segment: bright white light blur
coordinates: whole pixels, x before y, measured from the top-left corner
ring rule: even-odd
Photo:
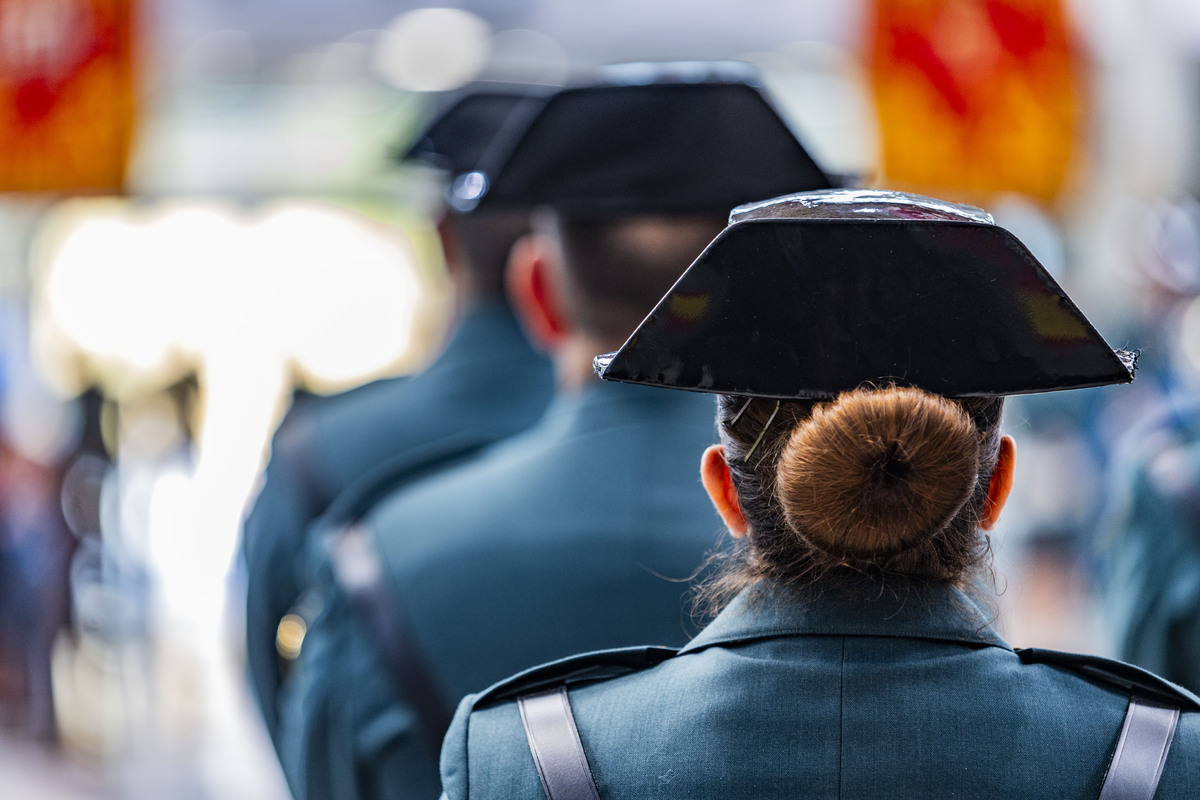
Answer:
[[[136,423],[131,396],[120,446],[121,489],[119,539],[132,558],[148,562],[161,591],[162,612],[169,620],[215,632],[222,619],[221,592],[234,557],[242,514],[262,461],[281,398],[291,389],[292,371],[327,386],[343,386],[384,371],[407,354],[421,292],[413,247],[400,230],[341,209],[312,202],[284,202],[247,214],[216,203],[170,203],[142,212],[112,201],[100,204],[74,204],[49,226],[39,287],[40,313],[52,321],[58,336],[116,386],[124,376],[175,362],[172,381],[189,368],[196,368],[204,413],[192,453],[173,451],[156,415]]]
[[[150,371],[165,358],[169,338],[162,333],[171,326],[160,298],[166,287],[161,282],[164,272],[153,268],[153,259],[147,251],[147,242],[134,223],[116,217],[93,217],[81,221],[59,250],[46,286],[48,310],[65,334],[83,349],[104,360],[119,360],[138,370]]]
[[[162,279],[161,292],[155,299],[165,308],[163,327],[158,329],[172,345],[187,353],[202,354],[210,343],[214,327],[219,326],[238,285],[253,268],[239,252],[253,233],[249,225],[224,205],[190,204],[169,206],[143,223],[143,235],[148,258],[155,269],[167,276]]]
[[[259,266],[257,294],[262,305],[247,312],[260,318],[254,335],[277,342],[304,372],[326,382],[344,382],[382,369],[399,358],[408,347],[419,294],[414,265],[416,257],[407,241],[381,226],[376,229],[360,218],[322,205],[290,203],[268,212],[257,224],[258,235],[249,257]]]
[[[274,423],[280,390],[289,387],[285,366],[267,353],[238,351],[238,340],[230,338],[225,343],[229,350],[216,350],[207,361],[201,379],[205,392],[204,423],[196,444],[197,457],[189,488],[192,512],[193,535],[203,540],[213,571],[210,575],[222,578],[234,560],[243,511],[261,466],[266,444]],[[180,543],[181,550],[186,551],[187,543]]]
[[[50,259],[43,292],[44,307],[62,334],[87,355],[137,371],[154,369],[171,356],[182,353],[201,357],[217,348],[220,352],[266,350],[281,363],[294,361],[303,372],[327,383],[345,383],[386,369],[406,352],[420,293],[411,243],[398,231],[330,206],[292,202],[271,207],[258,218],[237,217],[226,207],[213,204],[170,205],[146,216],[131,215],[124,206],[106,206],[72,220]]]
[[[159,595],[165,602],[165,615],[170,617],[213,618],[214,614],[204,613],[203,606],[218,600],[208,596],[214,575],[223,575],[228,565],[216,560],[225,554],[210,546],[198,514],[204,508],[193,490],[191,477],[183,463],[158,465],[151,482],[145,529],[148,536],[146,556],[158,581]],[[123,471],[129,468],[123,464]]]
[[[415,91],[442,91],[456,88],[478,77],[487,62],[489,51],[490,27],[485,20],[467,11],[447,8],[427,8],[407,12],[396,17],[383,32],[376,49],[375,66],[381,77],[398,88]]]

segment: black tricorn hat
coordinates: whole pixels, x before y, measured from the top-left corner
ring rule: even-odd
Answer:
[[[825,399],[867,383],[913,386],[949,397],[993,396],[1050,391],[1129,382],[1133,377],[1137,353],[1111,349],[1061,288],[1019,240],[978,209],[910,194],[859,190],[834,190],[796,194],[735,208],[728,227],[704,250],[618,352],[596,357],[595,370],[604,379],[707,392],[786,399]]]
[[[757,73],[748,65],[732,62],[678,62],[662,64],[634,64],[604,69],[595,83],[560,90],[539,106],[526,106],[526,123],[500,134],[474,169],[455,180],[449,201],[454,208],[550,206],[569,213],[621,214],[717,211],[723,214],[740,203],[783,193],[831,187],[830,178],[818,167],[757,84]]]
[[[450,95],[444,107],[412,142],[396,151],[396,161],[421,163],[456,175],[475,169],[485,155],[492,140],[509,125],[515,124],[523,128],[531,114],[537,111],[556,87],[513,83],[477,82]]]

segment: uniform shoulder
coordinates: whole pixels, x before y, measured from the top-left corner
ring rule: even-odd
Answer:
[[[335,498],[324,515],[322,527],[340,527],[356,522],[392,495],[425,478],[437,475],[477,454],[492,442],[487,436],[470,428],[465,429],[437,440],[412,447],[373,466],[355,480]]]
[[[393,398],[399,392],[405,392],[411,379],[408,375],[378,379],[329,394],[322,394],[300,389],[293,392],[291,404],[280,423],[281,430],[293,424],[324,424],[327,420],[340,418],[347,415],[360,413],[364,404],[371,405]]]
[[[412,530],[414,520],[436,519],[440,529],[439,538],[449,542],[451,530],[474,534],[491,529],[497,519],[545,518],[547,499],[538,497],[540,505],[531,505],[526,498],[539,487],[538,476],[545,472],[556,475],[573,474],[558,459],[553,449],[556,443],[540,425],[499,440],[475,428],[462,428],[451,438],[457,452],[429,466],[424,464],[419,472],[400,472],[398,480],[388,476],[372,485],[365,484],[366,496],[353,504],[378,531]]]
[[[550,687],[604,681],[650,668],[675,656],[678,650],[662,647],[629,647],[587,653],[558,660],[520,672],[477,694],[467,696],[462,699],[443,743],[440,761],[440,768],[445,797],[454,800],[468,797],[469,758],[472,749],[469,745],[469,731],[480,726],[475,712],[480,711],[483,718],[499,713],[502,718],[516,713],[514,698]],[[509,765],[508,759],[528,760],[528,749],[521,726],[507,723],[487,728],[489,735],[485,737],[489,754],[483,760]],[[478,743],[474,755],[479,756]]]
[[[1042,664],[1063,669],[1093,682],[1158,701],[1168,705],[1179,707],[1182,711],[1200,711],[1200,697],[1190,691],[1139,667],[1116,660],[1093,655],[1072,653],[1036,648],[1027,648],[1015,650],[1022,662],[1028,664]]]
[[[611,679],[653,667],[675,656],[679,651],[675,648],[656,646],[639,646],[596,651],[564,658],[525,670],[495,684],[473,697],[474,707],[510,700],[519,696],[554,686],[597,682]]]
[[[409,392],[414,385],[414,374],[375,379],[335,393],[319,396],[312,405],[314,410],[326,414],[341,415],[351,411],[361,410],[362,406],[393,400],[398,394]]]

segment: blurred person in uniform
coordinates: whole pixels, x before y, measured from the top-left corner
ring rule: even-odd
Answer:
[[[1107,504],[1098,545],[1104,566],[1103,622],[1119,656],[1200,693],[1200,399],[1200,244],[1200,205],[1192,198],[1159,204],[1149,210],[1138,265],[1148,280],[1142,296],[1145,336],[1157,347],[1148,348],[1152,390],[1137,410],[1143,418],[1129,426],[1113,460]]]
[[[1129,448],[1114,469],[1113,502],[1101,536],[1107,576],[1104,621],[1114,639],[1115,649],[1121,658],[1153,671],[1195,691],[1200,691],[1200,404],[1193,402],[1158,417],[1153,425],[1143,428],[1138,446]]]
[[[457,313],[452,334],[438,358],[423,371],[412,376],[380,380],[332,397],[307,396],[291,408],[274,435],[263,487],[245,524],[242,543],[247,573],[246,646],[251,682],[270,734],[276,739],[281,672],[289,663],[276,648],[280,623],[301,599],[306,582],[310,538],[306,530],[343,491],[368,475],[379,486],[402,482],[408,475],[436,468],[530,426],[541,416],[553,392],[551,363],[531,347],[506,300],[503,277],[511,245],[528,230],[528,215],[521,211],[467,213],[448,210],[437,223],[446,263],[456,291]],[[463,95],[431,123],[404,155],[406,161],[424,163],[451,174],[472,168],[505,118],[524,102],[538,102],[519,90],[478,90]]]
[[[990,540],[1014,480],[1014,441],[1000,432],[1004,395],[1130,382],[1134,354],[1112,350],[1019,241],[978,209],[897,193],[832,191],[797,194],[743,207],[618,352],[596,358],[604,379],[716,394],[720,443],[701,455],[701,481],[738,545],[709,593],[725,610],[682,650],[639,647],[593,653],[535,668],[463,701],[446,737],[441,762],[446,800],[610,798],[978,797],[1193,798],[1200,783],[1200,698],[1142,669],[1096,657],[1010,647],[996,634],[984,594]],[[708,298],[698,313],[680,314],[697,295]],[[609,510],[627,502],[619,493],[608,498]]]
[[[533,233],[515,246],[509,274],[510,293],[526,327],[555,360],[556,401],[538,426],[455,468],[402,488],[350,518],[323,571],[322,607],[303,644],[282,725],[284,771],[298,800],[437,796],[439,745],[457,698],[523,666],[588,648],[685,641],[689,632],[688,584],[716,539],[719,522],[707,507],[692,467],[695,451],[714,441],[710,398],[599,383],[591,372],[592,354],[617,345],[722,226],[729,207],[782,190],[828,187],[829,179],[814,163],[743,64],[687,64],[610,67],[596,82],[557,92],[528,123],[500,159],[454,181],[457,202],[480,207],[537,207]],[[680,302],[683,317],[704,309],[702,291]]]

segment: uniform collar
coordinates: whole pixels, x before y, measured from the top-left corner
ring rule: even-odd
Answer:
[[[993,616],[958,589],[949,585],[866,584],[852,594],[832,591],[804,598],[783,598],[760,587],[751,587],[735,598],[681,653],[691,652],[711,646],[770,638],[803,635],[875,636],[939,640],[1012,649],[991,627]]]
[[[469,354],[478,353],[493,353],[497,339],[513,341],[532,349],[525,338],[515,314],[507,304],[497,301],[480,301],[463,310],[455,322],[454,330],[446,346],[446,350],[462,351]]]
[[[571,418],[590,429],[625,426],[637,421],[664,421],[692,425],[713,424],[715,433],[715,405],[711,396],[688,392],[668,391],[655,387],[605,381],[592,377],[577,389],[558,392],[549,417]],[[697,461],[702,453],[696,452]]]

